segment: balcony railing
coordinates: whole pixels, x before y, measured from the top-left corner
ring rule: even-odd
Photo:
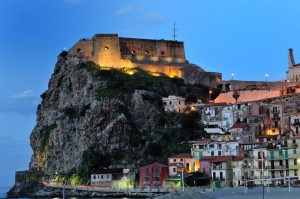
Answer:
[[[293,126],[300,126],[300,122],[296,122],[291,125]]]

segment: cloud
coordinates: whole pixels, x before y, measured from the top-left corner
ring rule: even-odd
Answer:
[[[25,115],[35,114],[36,113],[37,105],[40,103],[40,99],[39,95],[35,95],[33,91],[31,90],[26,90],[6,98],[2,99],[0,99],[0,112],[11,112],[20,114]]]
[[[135,7],[131,6],[129,6],[121,8],[115,12],[115,15],[122,15],[134,12],[136,10]]]
[[[31,97],[33,96],[33,91],[31,90],[24,90],[26,91],[22,91],[22,92],[11,96],[10,98],[13,99],[19,99]]]

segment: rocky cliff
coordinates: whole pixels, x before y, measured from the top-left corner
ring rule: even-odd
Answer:
[[[139,158],[143,157],[149,142],[145,141],[145,134],[150,132],[157,131],[158,127],[169,125],[173,126],[178,125],[178,120],[170,119],[163,110],[161,96],[180,95],[185,97],[192,93],[200,99],[206,96],[202,93],[209,93],[201,86],[190,87],[185,85],[181,79],[165,77],[154,77],[143,71],[138,71],[133,75],[127,75],[126,71],[114,70],[105,70],[92,62],[87,61],[79,51],[76,55],[63,52],[59,55],[53,74],[50,79],[47,91],[41,95],[42,101],[37,110],[37,121],[29,139],[33,152],[29,169],[41,171],[47,174],[62,173],[67,173],[72,170],[78,172],[84,167],[105,167],[135,164]],[[171,138],[170,133],[162,135],[167,142]],[[86,164],[89,160],[92,164]],[[169,149],[164,147],[165,151]]]

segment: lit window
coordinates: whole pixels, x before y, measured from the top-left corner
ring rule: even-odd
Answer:
[[[150,53],[146,50],[145,53],[147,55]]]
[[[135,50],[131,50],[132,55],[133,54],[136,54]]]
[[[105,46],[105,50],[108,50],[109,49],[108,46]]]

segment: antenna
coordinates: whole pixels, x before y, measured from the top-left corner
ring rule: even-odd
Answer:
[[[176,39],[176,35],[177,37],[176,30],[177,32],[176,25],[175,21],[174,20],[173,32],[173,36],[174,42]]]

